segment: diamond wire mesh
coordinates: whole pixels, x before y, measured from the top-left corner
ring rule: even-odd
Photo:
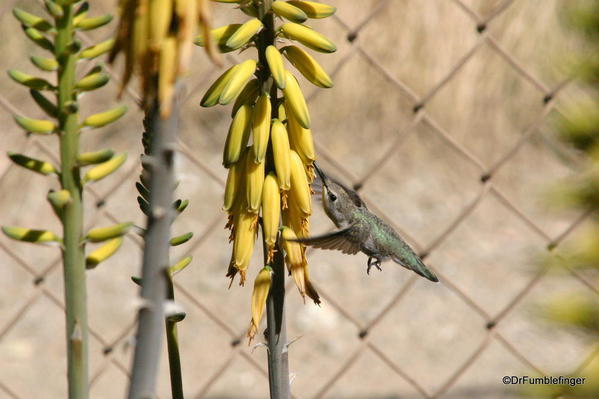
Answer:
[[[332,20],[313,25],[338,43],[338,53],[319,58],[335,79],[336,89],[315,91],[304,84],[315,124],[314,133],[321,165],[358,189],[370,208],[390,222],[427,260],[443,282],[435,286],[385,263],[383,273],[366,277],[362,257],[310,251],[313,277],[324,299],[322,309],[302,304],[289,282],[289,336],[302,338],[290,345],[293,396],[298,398],[455,397],[505,397],[517,394],[500,383],[502,375],[565,374],[583,368],[598,351],[571,334],[544,327],[530,315],[530,306],[562,286],[598,290],[574,269],[559,278],[533,266],[535,254],[568,240],[589,215],[556,214],[539,200],[546,185],[577,170],[576,159],[556,141],[549,122],[552,114],[559,113],[561,99],[577,94],[566,73],[553,69],[554,55],[575,45],[558,25],[559,2],[438,0],[430,3],[393,0],[369,0],[358,5],[342,1],[331,2],[340,10]],[[228,120],[227,110],[198,108],[197,99],[217,74],[198,51],[197,70],[188,78],[182,117],[178,196],[192,200],[188,213],[175,223],[175,232],[195,231],[193,243],[180,250],[195,257],[192,266],[176,279],[176,294],[189,316],[180,326],[185,387],[189,397],[267,397],[267,373],[263,347],[245,348],[244,339],[249,303],[250,287],[226,289],[224,274],[229,252],[220,205],[225,174],[219,159]],[[55,251],[15,245],[1,237],[0,248],[4,276],[0,301],[0,392],[10,398],[65,397],[62,319],[63,304],[59,255]],[[131,236],[115,259],[89,273],[92,398],[122,397],[127,384],[136,290],[128,278],[138,272],[141,240]],[[57,228],[42,199],[50,180],[32,176],[0,160],[2,223]],[[120,173],[87,190],[87,226],[107,224],[127,218],[144,224],[135,204],[134,183],[140,168],[132,155]],[[0,84],[0,104],[4,110],[5,148],[56,161],[55,141],[44,138],[26,137],[9,121],[10,115],[34,112],[23,94],[4,78]],[[96,133],[84,133],[84,145],[140,152],[141,113],[135,109],[137,94],[132,85],[123,100],[131,105],[129,115],[115,126]],[[9,16],[13,4],[35,9],[34,1],[9,1],[0,7],[0,29],[4,35],[2,69],[22,66],[25,53],[31,50]],[[95,94],[83,112],[106,108],[114,98]],[[321,212],[312,219],[315,233],[331,227]],[[231,22],[227,9],[217,6],[215,26]],[[160,379],[160,397],[169,397],[165,364]],[[86,44],[111,35],[109,29],[83,39]],[[97,2],[98,11],[111,9],[111,2]],[[227,63],[237,62],[244,54],[227,56]]]

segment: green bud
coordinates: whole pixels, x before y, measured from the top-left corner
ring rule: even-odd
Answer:
[[[193,236],[193,235],[192,231],[187,233],[176,237],[171,238],[170,243],[171,246],[177,246],[185,243],[190,240]]]

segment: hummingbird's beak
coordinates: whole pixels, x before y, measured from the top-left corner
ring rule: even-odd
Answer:
[[[324,173],[318,166],[316,161],[313,161],[313,165],[317,173],[322,181],[324,187],[328,190],[329,190],[328,183],[328,178]]]

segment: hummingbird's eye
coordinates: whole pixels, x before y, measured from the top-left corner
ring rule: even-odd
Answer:
[[[337,197],[335,194],[331,193],[329,193],[329,199],[332,201],[336,201]]]

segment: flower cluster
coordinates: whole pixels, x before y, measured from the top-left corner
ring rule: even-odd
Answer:
[[[314,178],[313,163],[315,156],[309,111],[297,78],[288,67],[285,60],[310,82],[318,87],[329,88],[333,85],[331,78],[309,53],[293,43],[298,43],[318,52],[329,53],[336,51],[336,46],[326,37],[304,24],[309,19],[318,19],[331,16],[336,8],[324,4],[308,1],[277,1],[272,2],[262,1],[219,1],[237,4],[240,10],[251,18],[245,22],[226,25],[212,30],[209,35],[221,52],[257,48],[257,59],[248,59],[226,70],[212,85],[201,100],[201,106],[208,107],[233,103],[232,120],[226,141],[222,164],[229,169],[225,192],[224,209],[230,215],[227,227],[231,228],[232,254],[227,275],[232,280],[239,273],[240,285],[244,285],[259,228],[262,224],[266,266],[259,273],[255,283],[252,304],[252,324],[248,334],[252,339],[262,315],[270,287],[273,257],[276,250],[284,250],[287,267],[303,297],[308,296],[316,303],[320,302],[318,294],[310,282],[304,245],[292,241],[298,237],[306,237],[309,232],[309,218],[312,212],[310,184]],[[203,47],[209,38],[201,34],[195,43]],[[274,24],[279,20],[283,22],[278,27]]]

